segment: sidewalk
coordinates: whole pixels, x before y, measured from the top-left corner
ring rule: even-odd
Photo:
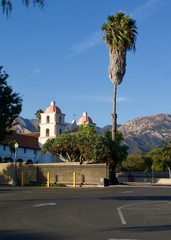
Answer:
[[[124,186],[140,186],[138,187],[142,186],[146,187],[144,186],[150,186],[148,187],[153,186],[157,186],[155,187],[160,186],[168,186],[169,187],[170,186],[171,188],[171,183],[167,182],[159,182],[155,183],[147,182],[122,182],[124,183],[120,183],[119,186],[123,185]]]

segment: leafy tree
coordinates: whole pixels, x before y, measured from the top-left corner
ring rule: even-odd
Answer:
[[[129,156],[123,160],[119,166],[118,165],[118,170],[123,171],[135,171],[140,172],[144,171],[151,172],[153,163],[153,161],[151,157],[146,154],[148,153],[137,153],[137,154]]]
[[[63,161],[74,162],[78,162],[79,160],[80,154],[79,150],[77,146],[77,139],[75,135],[77,134],[73,133],[70,133],[72,134],[64,134],[59,136],[54,139],[51,150],[53,155],[56,155],[60,157]],[[46,147],[46,142],[45,145],[43,147],[44,150]]]
[[[164,144],[164,147],[160,148],[153,149],[152,151],[147,154],[147,156],[148,156],[152,159],[155,170],[159,171],[163,171],[168,170],[171,177],[171,142]]]
[[[7,85],[7,78],[9,77],[7,73],[5,72],[2,73],[2,67],[0,67],[0,104],[1,102],[0,109],[0,140],[2,140],[4,139],[6,134],[10,134],[11,132],[11,128],[16,117],[20,114],[22,107],[22,100],[18,93],[13,92],[12,87]]]
[[[163,152],[162,150],[163,154],[162,154],[163,156],[163,162],[164,168],[167,168],[169,172],[170,178],[171,176],[171,142],[170,142],[166,144],[165,144],[163,148]]]
[[[79,154],[75,156],[76,147],[75,140],[76,142],[75,134],[73,133],[66,133],[68,134],[61,135],[57,137],[52,139],[48,139],[44,145],[43,144],[42,153],[44,154],[47,152],[49,152],[54,155],[59,156],[61,160],[71,162],[71,161],[75,161],[77,162],[79,158]]]
[[[78,132],[85,132],[96,133],[95,127],[89,124],[81,124],[78,128]]]
[[[13,2],[15,1],[11,0],[1,0],[1,4],[3,12],[4,14],[5,12],[8,17],[9,13],[11,13],[13,8]],[[45,4],[45,0],[35,0],[29,1],[31,0],[22,0],[23,5],[27,7],[29,7],[30,3],[31,3],[31,1],[34,6],[38,5],[41,8],[43,8]]]
[[[89,163],[102,163],[107,162],[107,161],[110,156],[110,150],[106,143],[106,141],[104,137],[103,136],[99,136],[97,133],[91,132],[83,132],[85,131],[78,133],[77,136],[78,141],[77,145],[80,150],[80,157],[82,161],[86,161]]]
[[[162,148],[156,148],[154,149],[148,153],[147,154],[148,157],[152,160],[152,164],[155,170],[158,171],[163,171],[162,160]]]
[[[144,163],[146,168],[145,167],[145,171],[150,172],[151,172],[153,163],[153,159],[146,154],[144,155],[146,156],[143,156]]]
[[[82,163],[83,161],[89,163],[95,163],[106,162],[110,154],[110,151],[108,147],[105,143],[105,138],[94,133],[86,132],[83,131],[81,132],[64,134],[59,136],[54,139],[49,139],[44,145],[42,149],[42,153],[50,152],[54,155],[58,156],[64,161],[74,162],[78,162]]]
[[[156,148],[151,151],[147,153],[132,156],[128,156],[127,159],[125,159],[119,167],[120,170],[129,171],[145,171],[149,172],[152,171],[152,166],[154,167],[155,171],[164,171],[168,170],[171,178],[171,142],[164,144],[164,147],[158,148]]]
[[[105,34],[103,38],[104,42],[106,43],[109,48],[109,56],[110,60],[109,69],[109,77],[114,85],[113,102],[112,125],[112,140],[116,141],[116,131],[117,123],[116,102],[117,86],[121,83],[125,74],[126,68],[126,55],[127,51],[131,51],[131,50],[135,51],[135,45],[137,33],[137,28],[135,24],[135,20],[131,19],[130,16],[125,16],[124,12],[119,12],[115,14],[117,15],[108,16],[107,19],[107,23],[106,23],[102,25],[102,30]]]
[[[43,147],[41,151],[44,155],[46,152],[51,152],[49,153],[54,154],[52,147],[55,140],[55,138],[49,138],[43,146]]]
[[[146,165],[144,159],[145,161],[144,157],[143,157],[140,155],[137,155],[133,156],[128,156],[127,159],[125,159],[122,163],[120,167],[121,170],[126,171],[145,171],[146,169]]]

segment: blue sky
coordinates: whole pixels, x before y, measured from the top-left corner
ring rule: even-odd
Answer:
[[[0,14],[0,22],[1,40],[0,63],[9,75],[8,84],[11,85],[14,91],[20,93],[23,99],[23,108],[21,116],[30,119],[35,118],[35,112],[39,109],[45,110],[49,105],[51,100],[55,100],[57,105],[66,116],[66,122],[72,122],[74,113],[76,120],[82,116],[82,112],[87,111],[89,115],[96,124],[101,127],[111,123],[113,85],[108,77],[109,52],[107,46],[102,40],[103,34],[100,27],[105,23],[108,15],[112,15],[119,11],[123,11],[128,15],[135,19],[138,29],[138,36],[136,46],[137,50],[135,53],[129,52],[127,55],[127,66],[125,75],[122,84],[118,86],[117,101],[117,105],[118,123],[121,124],[139,117],[161,113],[166,113],[170,114],[170,108],[171,96],[170,92],[171,86],[171,13],[170,15],[171,4],[171,0],[73,0],[46,0],[46,5],[44,11],[40,10],[31,6],[27,9],[23,7],[22,3],[18,0],[14,1],[13,11],[10,18],[7,19],[5,15]]]

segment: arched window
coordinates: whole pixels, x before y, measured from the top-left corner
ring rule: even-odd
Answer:
[[[26,163],[27,164],[33,164],[33,161],[30,159],[28,159]]]
[[[49,129],[46,129],[46,137],[49,137]]]
[[[5,157],[3,161],[4,163],[13,162],[13,159],[10,157]]]
[[[48,115],[46,118],[46,123],[49,123],[50,121],[50,117]]]
[[[22,163],[23,161],[24,163],[23,159],[19,158],[19,160],[18,158],[16,162]]]

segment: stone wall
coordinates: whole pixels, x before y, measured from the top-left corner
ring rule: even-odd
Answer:
[[[24,184],[28,184],[31,182],[47,183],[47,173],[50,173],[50,183],[56,183],[73,184],[73,173],[76,172],[76,183],[80,185],[83,184],[85,185],[90,184],[95,184],[95,185],[99,184],[100,179],[104,178],[109,179],[109,170],[107,164],[90,164],[82,165],[75,163],[71,164],[71,163],[62,164],[64,163],[39,164],[34,164],[28,165],[21,163],[16,163],[16,175],[20,183],[21,179],[22,172],[24,177]],[[13,178],[15,175],[15,163],[6,163],[4,164],[0,164],[0,184],[12,184]]]
[[[0,163],[0,184],[11,184],[12,182],[12,180],[14,176],[14,164],[8,163]]]

